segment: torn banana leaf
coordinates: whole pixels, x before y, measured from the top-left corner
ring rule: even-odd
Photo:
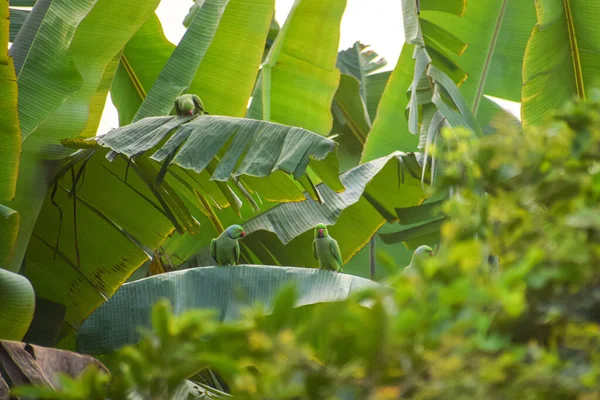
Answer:
[[[257,216],[242,223],[247,233],[241,244],[247,250],[252,262],[274,265],[293,265],[307,267],[318,267],[317,261],[313,256],[311,248],[314,226],[319,223],[327,223],[330,234],[338,241],[344,262],[352,258],[358,251],[364,247],[383,224],[397,221],[395,208],[415,206],[422,203],[426,196],[420,181],[420,167],[414,155],[396,152],[391,155],[358,166],[339,176],[346,189],[343,193],[336,193],[323,185],[317,185],[326,202],[321,204],[309,199],[303,202],[279,204]],[[203,250],[179,268],[187,268],[202,265],[210,265],[210,260],[203,256],[207,253]]]
[[[304,129],[256,120],[217,116],[206,116],[188,117],[169,116],[146,118],[130,125],[112,130],[108,134],[87,140],[65,140],[62,144],[74,148],[88,149],[95,145],[105,147],[128,158],[130,165],[151,188],[166,213],[180,232],[194,230],[195,222],[189,215],[180,197],[196,197],[196,193],[207,194],[206,189],[197,185],[198,174],[210,173],[210,181],[215,181],[230,205],[239,205],[240,201],[227,185],[227,180],[244,176],[255,178],[265,178],[260,182],[264,187],[271,174],[276,175],[275,180],[281,183],[282,175],[275,173],[284,172],[287,180],[304,181],[314,189],[306,172],[307,166],[311,166],[318,179],[336,191],[345,190],[338,178],[337,160],[335,156],[335,142]],[[314,200],[322,199],[315,188],[311,194]],[[167,171],[172,179],[166,181]],[[178,190],[174,185],[180,186],[183,190]]]

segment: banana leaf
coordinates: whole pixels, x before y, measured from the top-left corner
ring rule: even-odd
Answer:
[[[395,153],[386,157],[363,164],[348,171],[339,177],[346,189],[343,193],[337,193],[320,184],[318,188],[326,201],[322,204],[309,199],[303,202],[278,204],[244,221],[232,219],[223,214],[222,220],[225,225],[236,222],[243,226],[248,234],[242,242],[243,255],[250,262],[274,265],[294,265],[302,267],[319,267],[312,253],[313,228],[318,223],[327,223],[330,234],[339,242],[344,264],[356,255],[385,223],[397,221],[395,208],[415,206],[423,202],[426,195],[422,188],[420,180],[420,167],[414,155],[410,154]],[[194,243],[199,249],[195,256],[186,252],[193,237],[188,237],[188,240],[178,246],[165,246],[172,260],[189,260],[178,267],[189,268],[213,264],[208,252],[208,241]],[[345,270],[345,272],[361,276],[367,276],[367,264],[353,264],[353,268]]]
[[[344,299],[351,293],[359,289],[376,286],[375,282],[349,275],[314,269],[249,265],[241,265],[230,267],[213,267],[189,269],[154,276],[123,285],[110,301],[102,305],[85,321],[77,335],[77,345],[78,351],[89,354],[105,354],[124,345],[137,342],[140,338],[138,327],[151,328],[151,306],[162,297],[170,301],[176,314],[195,308],[216,309],[219,321],[231,321],[237,319],[245,308],[260,302],[268,313],[272,310],[273,302],[279,290],[285,285],[294,282],[298,295],[296,307]]]
[[[17,88],[16,77],[12,59],[8,55],[6,50],[1,50],[0,55],[0,110],[0,138],[2,142],[0,150],[0,268],[7,268],[12,256],[19,227],[19,214],[7,205],[14,197],[16,189],[21,147],[21,135],[18,122],[17,105]],[[0,7],[0,45],[4,49],[8,49],[9,35],[8,29],[9,21],[9,9],[7,4]]]
[[[339,83],[340,73],[336,66],[341,20],[346,4],[346,0],[335,0],[328,2],[317,0],[296,0],[262,67],[261,73],[253,93],[253,100],[247,115],[251,118],[261,119],[304,128],[323,135],[328,135],[332,127],[331,104]]]
[[[539,124],[555,110],[563,105],[574,97],[584,99],[596,88],[600,87],[600,74],[598,67],[600,60],[600,28],[596,22],[600,14],[597,1],[589,0],[575,2],[569,1],[545,0],[536,3],[537,21],[527,45],[523,66],[522,106],[521,113],[524,125]]]
[[[16,37],[10,52],[14,58],[19,90],[18,103],[19,118],[22,134],[22,150],[19,171],[19,181],[14,201],[6,205],[20,213],[21,222],[16,249],[9,268],[14,271],[19,269],[40,210],[55,173],[60,167],[59,160],[69,154],[68,150],[59,145],[60,139],[77,137],[87,128],[90,115],[90,107],[108,67],[126,43],[153,12],[159,0],[129,2],[126,8],[121,7],[116,0],[71,2],[63,0],[48,1],[38,0]]]
[[[411,115],[412,119],[408,128],[407,120],[399,111],[400,107],[409,106],[409,100],[404,95],[414,81],[415,74],[420,76],[423,69],[422,63],[417,72],[413,57],[415,50],[413,43],[420,45],[421,37],[425,45],[425,50],[431,56],[433,64],[451,77],[458,86],[467,106],[485,132],[494,131],[494,124],[519,123],[516,119],[484,96],[487,95],[519,102],[521,95],[520,78],[526,42],[535,23],[535,8],[532,2],[513,0],[490,0],[465,3],[461,0],[443,2],[423,0],[421,6],[421,13],[417,16],[414,1],[406,1],[403,9],[407,31],[405,45],[385,92],[362,158],[363,162],[388,154],[389,150],[414,151],[418,149],[420,141],[423,148],[435,141],[435,133],[440,124],[441,115],[437,117],[430,138],[428,134],[436,110],[442,110],[437,106],[421,113],[422,119],[415,111],[415,104],[431,103],[432,97],[426,91],[412,97]],[[456,104],[446,98],[451,108],[446,107],[438,100],[445,112],[456,111]],[[445,121],[463,122],[456,118],[444,117]],[[419,91],[426,89],[422,81]],[[421,128],[419,132],[416,128],[417,121]],[[414,133],[422,134],[420,138]]]

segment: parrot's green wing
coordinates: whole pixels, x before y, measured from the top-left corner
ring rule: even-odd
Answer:
[[[212,239],[210,243],[210,253],[212,257],[215,261],[215,262],[217,261],[216,252],[216,239]]]
[[[196,111],[200,114],[209,114],[205,112],[205,111],[203,103],[198,95],[193,95],[193,101],[195,105]]]
[[[239,242],[236,241],[234,252],[235,254],[235,260],[236,264],[238,263],[240,256],[240,247]]]
[[[336,260],[341,268],[343,264],[342,259],[341,252],[338,244],[336,240],[332,238],[331,237],[330,243],[330,247],[333,255]]]
[[[316,240],[313,240],[312,246],[313,250],[313,254],[314,258],[318,260],[317,249],[316,244]]]

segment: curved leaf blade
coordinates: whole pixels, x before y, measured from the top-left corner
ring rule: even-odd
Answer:
[[[147,1],[135,0],[126,8],[120,8],[118,0],[86,1],[74,3],[62,0],[54,0],[44,12],[45,0],[39,0],[17,37],[13,47],[23,63],[18,74],[19,96],[19,107],[26,107],[28,112],[19,114],[21,125],[28,127],[23,136],[23,155],[19,172],[19,183],[15,200],[10,206],[21,214],[21,226],[16,250],[11,266],[14,270],[19,268],[37,217],[54,174],[59,168],[59,160],[68,155],[68,151],[57,144],[64,138],[75,138],[84,132],[90,118],[90,107],[107,68],[137,30],[155,10],[158,0]],[[67,20],[57,23],[64,15]],[[57,75],[65,79],[56,79]]]
[[[591,89],[600,86],[600,74],[597,69],[600,64],[600,29],[595,22],[600,16],[600,10],[594,1],[573,2],[569,1],[545,0],[537,3],[537,23],[528,42],[523,65],[522,116],[524,124],[538,124],[555,109],[561,106],[574,97],[585,98]]]
[[[302,127],[322,135],[328,135],[332,128],[331,104],[338,86],[340,73],[336,67],[337,51],[339,40],[339,28],[347,0],[335,0],[328,2],[317,0],[297,0],[267,57],[253,95],[253,103],[248,114],[252,118],[262,119],[289,125]]]
[[[247,111],[248,101],[252,93],[261,61],[274,12],[275,0],[257,0],[252,2],[251,7],[246,0],[230,0],[221,19],[219,26],[207,52],[200,65],[188,90],[189,93],[198,93],[209,113],[213,114],[237,117],[243,117]]]
[[[248,265],[240,265],[232,267],[214,267],[190,269],[158,275],[123,285],[113,298],[98,309],[83,325],[78,334],[77,342],[79,351],[91,354],[104,354],[127,344],[139,341],[139,326],[151,328],[151,306],[160,298],[170,299],[176,314],[194,308],[216,309],[220,321],[230,321],[239,317],[244,308],[260,302],[268,312],[272,311],[275,298],[281,288],[290,283],[294,283],[298,294],[295,307],[344,299],[351,293],[359,289],[377,286],[374,282],[354,276],[313,269]],[[127,312],[123,314],[125,304]]]
[[[6,50],[2,50],[0,54],[0,111],[0,139],[2,143],[0,149],[0,268],[8,268],[15,246],[19,227],[20,217],[17,212],[6,206],[14,197],[16,189],[18,174],[21,149],[21,138],[17,110],[17,99],[18,91],[13,61]],[[9,8],[7,4],[0,6],[0,45],[4,49],[8,48],[9,36]]]
[[[173,153],[171,163],[199,173],[203,172],[209,164],[219,153],[231,138],[231,143],[218,164],[211,179],[225,182],[232,176],[246,175],[256,177],[265,177],[278,170],[291,174],[297,179],[303,175],[309,163],[325,162],[327,155],[335,149],[335,142],[301,128],[291,127],[264,121],[220,116],[197,116],[189,122],[189,117],[173,117],[147,118],[122,128],[115,129],[95,140],[100,144],[129,157],[148,151],[172,132],[172,136],[151,157],[160,163]]]

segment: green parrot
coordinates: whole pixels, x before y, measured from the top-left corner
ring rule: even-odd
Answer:
[[[177,115],[181,116],[188,115],[201,115],[205,114],[204,106],[201,100],[197,95],[191,94],[185,94],[176,98],[175,103],[174,103]]]
[[[243,227],[239,225],[231,225],[216,238],[211,240],[210,247],[210,254],[219,266],[232,265],[236,265],[240,256],[240,247],[237,239],[243,238],[246,235]]]
[[[340,249],[336,240],[329,236],[326,225],[321,223],[321,224],[316,225],[314,232],[313,251],[314,257],[318,260],[320,268],[338,272],[342,272],[342,268],[343,264]]]
[[[433,256],[433,250],[430,246],[422,245],[415,250],[411,259],[411,263],[402,270],[404,274],[412,276],[416,276],[420,275],[420,273],[422,266],[422,262],[429,257]]]

